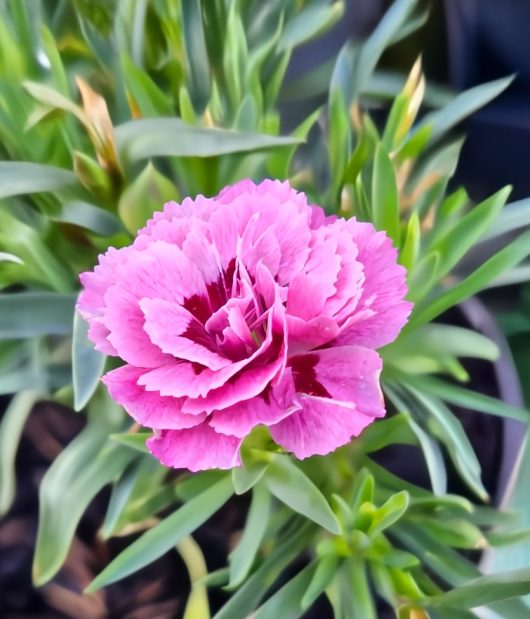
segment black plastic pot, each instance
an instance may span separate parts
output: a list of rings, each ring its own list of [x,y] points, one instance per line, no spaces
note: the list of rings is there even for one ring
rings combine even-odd
[[[467,138],[455,179],[458,184],[464,184],[475,199],[486,196],[506,184],[514,185],[513,199],[530,196],[530,177],[527,164],[530,154],[530,36],[530,3],[526,0],[444,0],[447,29],[449,74],[451,85],[457,90],[463,90],[487,81],[511,75],[517,76],[509,89],[489,105],[475,114],[466,126]]]

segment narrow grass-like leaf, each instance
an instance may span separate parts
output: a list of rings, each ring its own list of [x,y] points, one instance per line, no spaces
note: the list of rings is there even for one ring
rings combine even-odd
[[[463,280],[450,289],[443,293],[414,313],[409,324],[414,327],[431,321],[444,311],[468,298],[483,289],[493,280],[505,271],[517,264],[530,254],[530,231],[527,231],[506,247],[496,254]]]
[[[525,569],[513,570],[501,573],[482,576],[472,580],[438,597],[427,600],[426,604],[431,607],[439,607],[437,606],[472,608],[486,605],[503,600],[528,594],[530,593],[530,567]]]
[[[211,76],[202,17],[200,0],[188,0],[182,4],[182,27],[188,66],[188,88],[196,111],[199,115],[203,112],[210,98],[211,86]]]
[[[380,144],[376,150],[374,162],[374,167],[372,183],[372,210],[373,222],[376,228],[380,230],[384,230],[393,241],[395,246],[400,247],[400,229],[399,202],[395,171],[391,159]]]
[[[302,598],[301,603],[302,609],[308,609],[314,602],[325,590],[330,584],[335,577],[337,571],[340,565],[340,559],[335,555],[328,555],[320,559],[315,570],[311,580]]]
[[[140,472],[139,462],[133,462],[124,472],[118,481],[114,484],[103,524],[101,528],[101,535],[103,539],[108,539],[114,531],[122,513],[129,499],[134,488],[135,483]]]
[[[248,513],[242,537],[234,550],[230,553],[230,572],[229,587],[232,588],[239,586],[246,577],[254,561],[265,532],[269,518],[271,502],[271,496],[269,491],[265,484],[261,483],[254,486],[252,495],[252,499]]]
[[[0,424],[0,516],[5,514],[9,510],[15,495],[15,458],[21,435],[26,421],[39,395],[35,390],[19,391],[12,399],[5,411]]]
[[[396,37],[417,5],[417,0],[398,0],[392,4],[367,40],[363,43],[357,63],[355,65],[355,73],[350,76],[352,93],[352,98],[358,96],[365,88],[369,78],[372,74],[383,53]],[[347,104],[352,100],[347,99]]]
[[[278,43],[278,51],[286,51],[293,48],[322,34],[332,27],[341,17],[344,11],[344,2],[340,0],[330,5],[322,4],[318,4],[308,5],[307,8],[287,22],[284,28],[280,39]]]
[[[130,96],[143,117],[153,117],[171,114],[173,110],[171,101],[165,93],[161,91],[157,85],[145,71],[136,65],[124,54],[121,58],[122,71],[129,98]]]
[[[497,399],[441,380],[434,377],[427,376],[424,376],[413,379],[413,383],[420,389],[446,401],[461,407],[501,417],[513,419],[527,424],[530,420],[530,412],[526,409],[514,406]]]
[[[97,387],[104,368],[106,357],[95,349],[93,343],[88,340],[88,323],[82,319],[78,312],[75,312],[73,323],[72,352],[72,375],[74,394],[74,407],[76,411],[82,410],[94,393]]]
[[[340,534],[340,527],[337,520],[324,496],[311,480],[286,456],[275,455],[269,465],[264,477],[266,483],[272,494],[290,508],[335,534]]]
[[[192,157],[211,157],[225,154],[254,151],[263,149],[295,145],[302,141],[296,138],[238,132],[221,129],[207,129],[188,125],[177,118],[158,118],[154,119],[142,119],[130,121],[116,127],[116,139],[119,151],[127,157],[132,162],[159,156]]]
[[[28,338],[49,335],[69,335],[72,331],[72,324],[74,312],[75,296],[44,292],[23,292],[19,293],[0,294],[0,339],[7,339]]]
[[[530,225],[530,198],[526,198],[509,204],[502,210],[495,222],[495,226],[488,231],[484,237],[484,241]]]
[[[111,236],[123,231],[123,227],[119,220],[112,214],[92,204],[83,201],[75,200],[65,203],[62,207],[61,211],[51,217],[53,220],[76,225],[86,229],[100,236]]]
[[[386,388],[388,395],[398,410],[401,411],[411,430],[417,438],[423,453],[427,466],[434,494],[438,496],[444,496],[447,491],[447,472],[442,452],[437,442],[418,424],[412,418],[408,412],[408,406],[389,384]]]
[[[283,619],[298,619],[303,613],[301,606],[301,599],[310,584],[314,574],[316,566],[315,561],[307,566],[269,598],[264,605],[259,608],[253,617],[256,619],[278,619],[280,616]]]
[[[431,251],[437,252],[440,256],[436,277],[440,278],[447,274],[461,259],[468,251],[483,235],[497,218],[509,195],[512,187],[506,187],[472,209],[469,213],[462,217],[432,246]]]
[[[266,593],[281,573],[299,554],[305,548],[312,543],[312,535],[314,531],[314,526],[306,521],[302,522],[298,519],[283,538],[279,540],[275,548],[254,573],[248,577],[242,585],[216,614],[213,619],[233,619],[237,617],[247,617],[258,605]]]
[[[226,476],[202,493],[185,504],[172,514],[146,532],[123,551],[99,574],[89,586],[86,591],[93,592],[104,586],[122,579],[154,561],[172,548],[180,540],[194,531],[214,514],[232,496],[232,485],[230,477]]]
[[[488,495],[482,483],[480,465],[470,442],[460,422],[452,412],[439,400],[407,385],[407,389],[414,397],[425,412],[431,415],[436,421],[440,432],[441,438],[444,442],[456,467],[461,474],[463,479],[476,494],[483,500],[487,500]]]
[[[106,400],[94,402],[89,424],[59,455],[45,474],[40,487],[39,496],[39,525],[33,565],[33,581],[38,586],[43,585],[51,579],[60,568],[66,556],[76,528],[81,517],[90,502],[102,488],[118,477],[136,455],[134,451],[107,443],[106,439],[109,433],[117,424],[121,425],[122,414],[119,410],[111,411],[109,407],[113,405]]]
[[[2,161],[0,164],[0,198],[4,198],[19,195],[30,194],[44,192],[54,192],[77,185],[77,179],[74,173],[65,169],[49,165],[18,161]]]
[[[405,236],[402,244],[402,248],[399,255],[398,261],[409,271],[416,262],[418,258],[420,247],[421,233],[419,216],[415,211],[411,215],[406,227]]]
[[[510,76],[476,86],[456,96],[451,102],[441,109],[426,116],[423,120],[417,127],[417,130],[425,125],[430,125],[432,129],[431,139],[434,140],[444,135],[452,128],[474,112],[483,107],[503,92],[513,81],[513,77]]]
[[[146,445],[146,440],[152,436],[152,432],[137,432],[133,433],[123,433],[111,434],[109,438],[113,441],[122,445],[143,453],[148,453]]]
[[[391,496],[375,513],[368,534],[375,536],[391,526],[401,518],[406,511],[409,505],[409,496],[406,491],[402,491]]]
[[[447,491],[447,473],[445,463],[442,452],[437,442],[426,432],[410,417],[409,421],[411,429],[417,437],[419,442],[426,462],[434,495],[443,496]]]

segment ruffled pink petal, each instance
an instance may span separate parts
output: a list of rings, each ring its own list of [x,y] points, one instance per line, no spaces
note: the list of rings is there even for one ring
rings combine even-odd
[[[229,469],[240,464],[239,448],[242,442],[240,438],[219,434],[208,424],[203,423],[193,428],[185,430],[163,430],[158,436],[148,439],[147,444],[149,451],[165,466],[175,468],[185,468],[194,472],[209,469]]]
[[[290,363],[293,377],[297,392],[319,397],[330,398],[344,406],[353,405],[358,414],[380,417],[384,416],[385,412],[384,402],[379,383],[379,377],[382,366],[381,358],[375,351],[359,347],[349,346],[343,346],[314,351],[308,354],[291,358]]]
[[[275,238],[279,246],[280,254],[277,277],[280,284],[285,285],[297,273],[301,270],[308,256],[310,239],[309,223],[312,213],[304,194],[299,193],[292,189],[289,184],[271,180],[266,180],[257,185],[248,180],[225,189],[215,200],[229,207],[230,214],[226,218],[224,234],[229,235],[233,246],[235,238],[244,236],[247,227],[252,225],[252,234],[247,233],[250,241],[256,242],[264,233]],[[212,218],[220,222],[229,209],[221,208]],[[222,247],[227,244],[222,240]],[[259,216],[253,218],[254,213]]]
[[[90,272],[80,274],[80,280],[83,287],[76,304],[76,308],[82,317],[89,322],[88,338],[96,345],[96,349],[105,354],[117,355],[117,351],[107,339],[109,331],[102,321],[105,306],[104,297],[106,290],[115,283],[117,270],[129,257],[131,249],[125,248],[120,250],[110,247],[106,253],[99,256],[99,264]]]
[[[161,299],[141,299],[140,305],[145,321],[144,330],[148,335],[152,343],[156,344],[163,352],[180,359],[202,364],[211,370],[217,370],[230,364],[230,361],[213,350],[215,342],[205,330],[203,325],[185,308],[177,304]]]
[[[118,285],[109,287],[105,295],[105,302],[107,306],[104,316],[104,323],[109,332],[107,339],[115,349],[120,357],[132,365],[149,368],[154,368],[166,363],[169,358],[150,339],[144,328],[145,318],[140,308],[136,290]]]
[[[126,365],[106,374],[102,379],[113,399],[124,407],[133,419],[145,427],[157,429],[184,429],[193,427],[199,424],[205,419],[206,415],[186,415],[181,412],[182,400],[174,398],[161,396],[155,392],[148,392],[138,384],[138,380],[144,369]]]
[[[137,298],[160,298],[182,304],[188,299],[195,297],[207,297],[207,288],[202,274],[193,261],[177,246],[163,241],[152,241],[145,251],[135,251],[131,253],[126,265],[120,270],[117,282],[126,287],[133,288]]]
[[[270,363],[266,365],[241,372],[220,386],[209,391],[204,395],[194,398],[190,395],[183,405],[183,411],[189,414],[200,412],[210,413],[215,410],[222,410],[254,397],[261,393],[274,378],[280,373],[283,366],[283,360],[280,356]],[[220,370],[218,374],[224,371]]]
[[[288,315],[297,317],[305,321],[309,321],[320,313],[326,301],[327,296],[327,292],[321,281],[310,276],[304,273],[299,273],[292,279],[288,288],[287,303],[286,310]]]
[[[406,269],[397,263],[397,251],[393,246],[391,241],[384,232],[377,232],[371,224],[358,222],[352,218],[346,223],[359,250],[358,259],[364,266],[365,282],[357,310],[345,325],[337,340],[340,345],[352,344],[376,348],[383,346],[394,340],[406,322],[413,305],[404,299],[407,292],[406,279]],[[356,319],[356,313],[362,316],[365,310],[372,312],[368,318]]]
[[[289,356],[312,350],[330,342],[336,337],[339,332],[339,327],[334,319],[324,315],[315,317],[308,321],[306,321],[295,316],[286,315]]]
[[[267,353],[273,342],[272,326],[274,317],[270,315],[268,319],[267,333],[261,345],[248,357],[215,371],[196,364],[185,362],[175,362],[159,367],[147,372],[140,377],[139,384],[143,386],[149,391],[157,391],[164,395],[176,397],[189,397],[185,404],[188,412],[193,413],[205,411],[210,412],[217,408],[223,408],[231,405],[238,401],[238,395],[243,396],[246,392],[251,394],[239,399],[246,399],[257,394],[264,389],[267,378],[277,372],[284,362],[284,350],[280,356],[276,351],[274,358],[276,371],[268,365],[256,368],[253,372],[248,369],[235,379],[236,374]]]
[[[328,232],[335,236],[337,245],[337,254],[340,259],[340,266],[335,283],[335,293],[328,297],[323,309],[324,314],[332,316],[340,324],[356,310],[363,291],[365,281],[364,266],[357,258],[358,254],[358,249],[344,220],[340,219],[328,225]]]
[[[271,390],[266,390],[264,395],[260,395],[239,403],[220,411],[214,411],[209,421],[210,425],[218,432],[242,438],[246,436],[258,425],[270,426],[280,421],[300,408],[298,404],[293,402],[290,407],[283,407],[279,405],[272,395]]]
[[[88,335],[88,339],[94,343],[96,350],[106,355],[115,356],[118,354],[116,350],[108,340],[109,330],[103,323],[99,317],[89,319]]]
[[[275,442],[294,454],[297,458],[302,459],[315,455],[325,455],[350,442],[351,438],[360,434],[364,428],[372,422],[374,418],[359,413],[354,409],[341,406],[328,399],[300,395],[302,410],[293,413],[275,425],[270,426],[270,431]]]

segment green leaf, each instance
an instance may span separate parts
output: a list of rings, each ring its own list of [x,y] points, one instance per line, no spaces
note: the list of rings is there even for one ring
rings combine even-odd
[[[78,200],[74,200],[64,204],[59,212],[51,216],[52,220],[76,225],[86,229],[100,236],[111,236],[120,232],[123,232],[123,228],[119,220],[112,214],[92,204]]]
[[[157,118],[155,119],[142,119],[130,121],[116,127],[115,132],[119,152],[132,162],[155,157],[210,157],[233,153],[255,151],[270,148],[290,146],[300,143],[299,139],[291,137],[281,137],[251,133],[244,133],[220,129],[209,129],[190,126],[176,118]]]
[[[310,584],[314,574],[316,566],[314,562],[307,566],[269,598],[264,605],[259,608],[253,617],[256,619],[277,619],[280,617],[283,619],[296,619],[302,616],[301,599]]]
[[[328,134],[329,150],[329,163],[332,180],[332,186],[333,196],[338,195],[346,167],[346,165],[350,157],[351,143],[351,134],[350,123],[347,111],[342,94],[341,90],[332,90],[330,94],[328,119],[329,129]]]
[[[349,617],[367,619],[376,619],[376,614],[373,597],[370,591],[370,587],[368,581],[365,562],[360,557],[350,557],[345,560],[341,569],[342,576],[340,584],[342,591],[341,597],[343,601],[344,609],[350,609],[341,615],[345,619]],[[350,597],[350,601],[344,601],[346,596]]]
[[[484,549],[487,545],[484,535],[477,526],[462,518],[446,517],[441,513],[431,517],[422,517],[414,518],[413,522],[418,526],[432,535],[440,542],[454,548],[465,549]]]
[[[312,543],[313,524],[306,522],[301,522],[298,518],[286,533],[282,539],[278,540],[274,549],[255,572],[247,578],[242,585],[216,614],[214,619],[233,619],[237,617],[247,617],[258,604],[284,569],[297,557],[302,550]]]
[[[42,229],[38,230],[14,217],[7,209],[1,208],[0,213],[0,248],[14,254],[21,259],[23,265],[11,265],[17,276],[14,281],[18,283],[23,282],[38,283],[46,288],[51,288],[61,293],[72,291],[73,275],[66,264],[55,257],[46,244],[42,233]],[[39,223],[39,215],[35,214]]]
[[[468,214],[461,218],[452,226],[447,231],[429,250],[440,254],[440,259],[437,270],[437,278],[443,277],[456,265],[467,252],[483,235],[497,218],[509,195],[512,187],[506,187],[472,209]]]
[[[122,445],[143,453],[148,453],[146,445],[146,440],[152,437],[152,432],[137,432],[133,433],[120,433],[112,434],[108,437],[113,441]]]
[[[106,398],[93,399],[88,425],[58,456],[46,473],[40,485],[39,498],[39,524],[33,566],[33,582],[38,586],[45,584],[57,573],[66,557],[72,539],[80,519],[88,505],[101,489],[119,476],[136,454],[131,450],[116,446],[106,441],[109,431],[122,424],[123,413]]]
[[[153,117],[170,115],[173,111],[171,101],[167,95],[159,89],[159,88],[147,73],[132,62],[128,56],[122,54],[121,62],[124,79],[128,94],[132,99],[143,117]]]
[[[272,494],[290,508],[320,525],[329,531],[336,534],[340,534],[340,526],[325,497],[309,478],[286,456],[274,455],[265,473],[264,480]]]
[[[391,362],[399,367],[406,358],[419,355],[437,357],[448,356],[477,358],[495,362],[499,355],[499,350],[495,343],[485,336],[472,330],[445,324],[432,323],[423,326],[413,331],[406,333],[391,345],[385,348],[383,353],[385,362]]]
[[[374,477],[365,467],[358,472],[353,484],[352,493],[351,508],[353,513],[356,514],[362,504],[367,503],[372,503],[374,499],[374,485],[375,487]]]
[[[358,94],[364,89],[369,78],[375,69],[380,58],[387,47],[391,45],[417,6],[417,0],[398,0],[392,4],[369,37],[363,44],[359,57],[355,75],[351,77],[356,81],[355,87]]]
[[[211,76],[206,45],[204,27],[201,11],[201,5],[199,0],[189,0],[182,4],[182,29],[186,52],[188,68],[188,88],[196,113],[201,115],[209,101],[211,92]]]
[[[410,103],[410,97],[407,93],[403,92],[396,97],[393,104],[392,104],[382,137],[382,144],[386,152],[392,152],[401,145],[397,142],[398,132],[403,121],[405,120]]]
[[[374,536],[380,533],[398,521],[406,511],[409,505],[409,496],[406,490],[393,495],[376,511],[371,525],[368,532],[369,536]]]
[[[295,48],[303,43],[321,35],[328,30],[342,17],[344,10],[344,2],[340,0],[330,5],[326,5],[318,4],[308,5],[294,17],[287,22],[284,28],[280,39],[278,43],[277,50],[281,52]]]
[[[301,606],[303,610],[308,609],[324,591],[328,587],[335,577],[340,564],[340,559],[335,555],[328,555],[319,560],[311,580],[301,600]]]
[[[58,109],[72,114],[78,118],[83,124],[85,121],[85,117],[81,108],[75,104],[62,94],[46,85],[30,81],[25,81],[23,85],[26,91],[41,104],[52,109]]]
[[[237,109],[245,94],[247,84],[246,79],[249,62],[247,41],[245,29],[242,20],[242,16],[235,3],[231,3],[229,7],[224,40],[224,47],[222,57],[224,73],[224,78],[226,82],[226,90],[231,102],[233,113]]]
[[[75,296],[71,295],[42,292],[23,292],[15,293],[0,294],[0,339],[30,338],[48,335],[69,335],[72,331],[72,321],[74,312]]]
[[[101,535],[103,539],[108,539],[114,532],[121,516],[133,492],[134,486],[141,471],[142,460],[134,461],[127,467],[118,481],[114,484],[103,524],[101,528]]]
[[[470,442],[461,423],[451,411],[439,400],[407,385],[407,390],[411,393],[427,414],[437,422],[434,426],[430,421],[432,431],[436,432],[444,442],[455,465],[463,479],[476,494],[483,500],[487,500],[488,495],[482,483],[480,465]]]
[[[395,172],[391,160],[381,145],[376,148],[374,163],[374,167],[372,183],[372,209],[373,223],[378,230],[384,230],[393,241],[396,247],[400,247],[400,227],[399,202]]]
[[[421,232],[419,216],[416,212],[413,212],[410,217],[406,228],[405,237],[402,244],[402,248],[399,255],[399,263],[403,265],[409,271],[417,261],[420,248]]]
[[[410,325],[417,326],[431,321],[444,311],[470,297],[485,288],[488,283],[505,271],[514,266],[530,254],[530,230],[519,236],[516,240],[500,251],[463,280],[450,289],[436,297],[433,301],[417,309],[411,318]]]
[[[377,451],[392,444],[399,444],[416,445],[417,443],[413,433],[410,431],[408,415],[400,413],[374,423],[369,425],[362,433],[362,437],[359,442],[362,449],[365,453]]]
[[[0,164],[0,198],[12,197],[12,196],[45,192],[56,192],[77,185],[77,180],[75,174],[69,170],[48,165],[34,163],[13,161],[2,161]]]
[[[176,187],[149,162],[142,172],[125,190],[120,197],[118,205],[118,213],[129,233],[134,234],[146,224],[147,220],[151,218],[154,212],[161,210],[165,202],[178,199],[178,193]]]
[[[443,496],[447,493],[447,473],[442,452],[436,441],[416,423],[409,414],[407,405],[390,385],[384,385],[391,400],[399,411],[403,414],[408,423],[409,427],[417,438],[425,458],[434,495]]]
[[[414,382],[421,390],[436,396],[448,402],[464,408],[498,416],[517,420],[527,424],[530,420],[530,412],[525,409],[511,405],[501,400],[467,389],[452,384],[433,377],[425,377],[414,379]]]
[[[256,484],[253,489],[252,499],[248,513],[242,537],[236,547],[230,554],[229,559],[230,571],[229,588],[234,588],[240,585],[249,573],[256,556],[267,526],[269,518],[271,506],[271,496],[267,487],[263,484]]]
[[[122,579],[154,561],[175,546],[180,540],[194,531],[213,515],[232,496],[232,485],[230,477],[226,476],[202,493],[185,504],[172,514],[137,539],[115,558],[94,580],[85,591],[93,592],[107,585]]]
[[[451,102],[441,109],[426,116],[417,126],[417,130],[426,125],[432,126],[431,141],[444,135],[452,128],[473,113],[484,106],[503,92],[513,81],[513,77],[508,77],[489,82],[472,88],[456,96]]]
[[[251,468],[237,467],[232,469],[232,477],[235,493],[239,495],[243,494],[253,487],[262,477],[267,467],[267,463],[262,463],[260,464],[254,464]]]
[[[426,462],[434,495],[443,496],[447,491],[447,473],[445,463],[442,452],[437,442],[426,432],[410,417],[409,422],[411,428],[417,437],[419,442]]]
[[[480,573],[475,565],[468,559],[438,540],[426,531],[413,524],[402,521],[395,525],[393,532],[394,536],[406,547],[410,549],[423,563],[450,585],[457,586],[477,577]]]
[[[417,262],[409,272],[408,279],[409,292],[407,298],[416,304],[430,291],[434,284],[436,279],[436,275],[440,258],[439,254],[431,253]],[[417,312],[416,305],[412,314]]]
[[[509,204],[504,208],[498,217],[495,222],[495,226],[490,229],[485,236],[484,241],[530,225],[530,198],[526,198]]]
[[[72,373],[74,396],[74,409],[78,411],[82,410],[88,402],[94,393],[97,387],[104,368],[106,357],[95,349],[93,343],[88,340],[88,323],[80,316],[78,312],[74,312],[72,347]]]
[[[4,412],[0,425],[0,516],[5,514],[9,509],[15,496],[16,479],[15,474],[15,459],[16,453],[25,423],[39,395],[36,391],[24,390],[14,396]]]
[[[441,607],[472,608],[487,605],[504,600],[525,595],[530,593],[530,567],[525,569],[515,570],[480,577],[472,580],[444,594],[426,601],[429,607]]]

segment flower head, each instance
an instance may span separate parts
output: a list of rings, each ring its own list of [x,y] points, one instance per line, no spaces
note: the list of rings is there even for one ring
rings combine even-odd
[[[150,220],[131,246],[103,254],[94,270],[81,275],[83,288],[76,308],[89,323],[89,335],[99,351],[121,357],[127,364],[108,373],[103,379],[111,394],[137,422],[156,431],[147,446],[164,465],[191,469],[228,468],[239,464],[239,449],[244,438],[260,423],[268,427],[274,440],[299,458],[328,453],[348,442],[385,411],[379,384],[381,359],[375,349],[392,341],[406,322],[412,305],[406,301],[406,271],[396,263],[397,253],[387,236],[366,223],[326,216],[321,208],[308,205],[305,195],[278,181],[266,180],[257,185],[248,180],[226,188],[215,198],[185,199],[181,205],[171,202]]]

